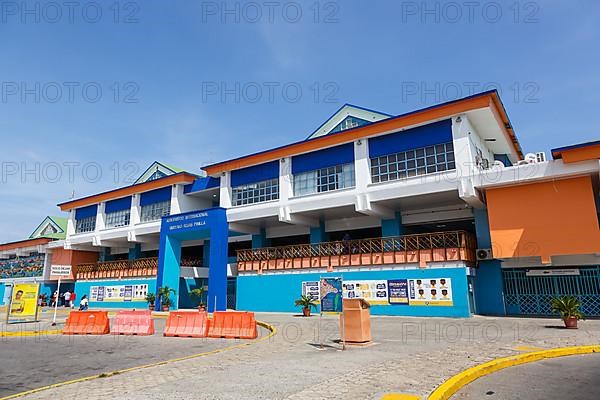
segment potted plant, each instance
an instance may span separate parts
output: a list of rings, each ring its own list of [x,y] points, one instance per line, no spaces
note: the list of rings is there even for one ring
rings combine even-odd
[[[560,296],[562,297],[557,297],[551,300],[551,306],[552,310],[559,313],[564,322],[566,328],[571,329],[577,329],[577,321],[584,318],[583,312],[581,314],[580,307],[581,303],[577,298],[570,296]]]
[[[148,304],[149,310],[154,310],[154,308],[156,297],[154,293],[148,293],[145,298]]]
[[[170,298],[171,292],[174,296],[176,293],[175,289],[170,288],[166,286],[164,287],[159,288],[158,293],[159,294],[162,308],[163,311],[169,311],[169,309],[172,303]]]
[[[206,307],[202,300],[204,291],[204,288],[195,288],[190,291],[190,298],[193,300],[195,298],[199,299],[198,310],[201,311],[206,311]]]
[[[298,306],[302,307],[303,315],[305,317],[309,317],[311,312],[311,307],[315,309],[317,305],[313,298],[310,296],[305,295],[301,295],[301,297],[295,301],[295,305]]]

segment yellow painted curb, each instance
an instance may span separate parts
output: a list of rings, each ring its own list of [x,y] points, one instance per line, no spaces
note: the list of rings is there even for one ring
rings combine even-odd
[[[581,354],[600,353],[600,345],[592,345],[588,346],[578,346],[552,349],[527,353],[501,358],[472,367],[450,378],[433,391],[427,400],[448,400],[463,387],[480,377],[487,375],[502,369],[522,364],[537,361],[544,359]]]
[[[250,342],[242,343],[206,352],[153,363],[124,369],[92,376],[84,377],[72,380],[49,385],[23,392],[0,398],[0,400],[7,400],[16,398],[50,389],[64,386],[80,382],[88,381],[100,378],[104,378],[124,373],[172,363],[202,357],[252,345],[271,338],[275,335],[277,331],[275,327],[266,323],[257,320],[257,325],[261,326],[270,331],[269,335],[257,339]]]

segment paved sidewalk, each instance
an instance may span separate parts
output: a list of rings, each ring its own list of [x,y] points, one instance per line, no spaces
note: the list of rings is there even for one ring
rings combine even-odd
[[[156,399],[335,399],[343,397],[361,399],[378,399],[386,392],[412,393],[425,397],[438,385],[451,376],[474,365],[496,358],[538,349],[600,343],[600,321],[582,321],[579,331],[560,329],[562,322],[557,319],[529,319],[477,317],[469,319],[372,317],[374,344],[367,347],[352,347],[342,353],[336,341],[339,337],[337,317],[324,317],[321,332],[325,347],[320,350],[319,317],[304,318],[278,314],[258,314],[257,319],[276,325],[279,331],[273,338],[248,346],[200,358],[167,364],[100,379],[65,386],[24,397],[28,399],[64,398],[103,399],[107,398]]]

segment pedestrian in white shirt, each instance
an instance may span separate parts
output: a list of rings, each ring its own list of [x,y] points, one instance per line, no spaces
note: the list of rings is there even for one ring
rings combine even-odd
[[[65,307],[70,307],[71,293],[67,290],[64,294],[64,301]]]

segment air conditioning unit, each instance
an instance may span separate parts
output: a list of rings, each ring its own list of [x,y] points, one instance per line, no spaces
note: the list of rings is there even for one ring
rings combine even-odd
[[[536,152],[536,158],[538,163],[541,162],[546,162],[546,156],[545,152]]]
[[[487,248],[485,249],[477,249],[476,252],[476,256],[478,261],[490,260],[493,259],[492,250],[491,248]]]

